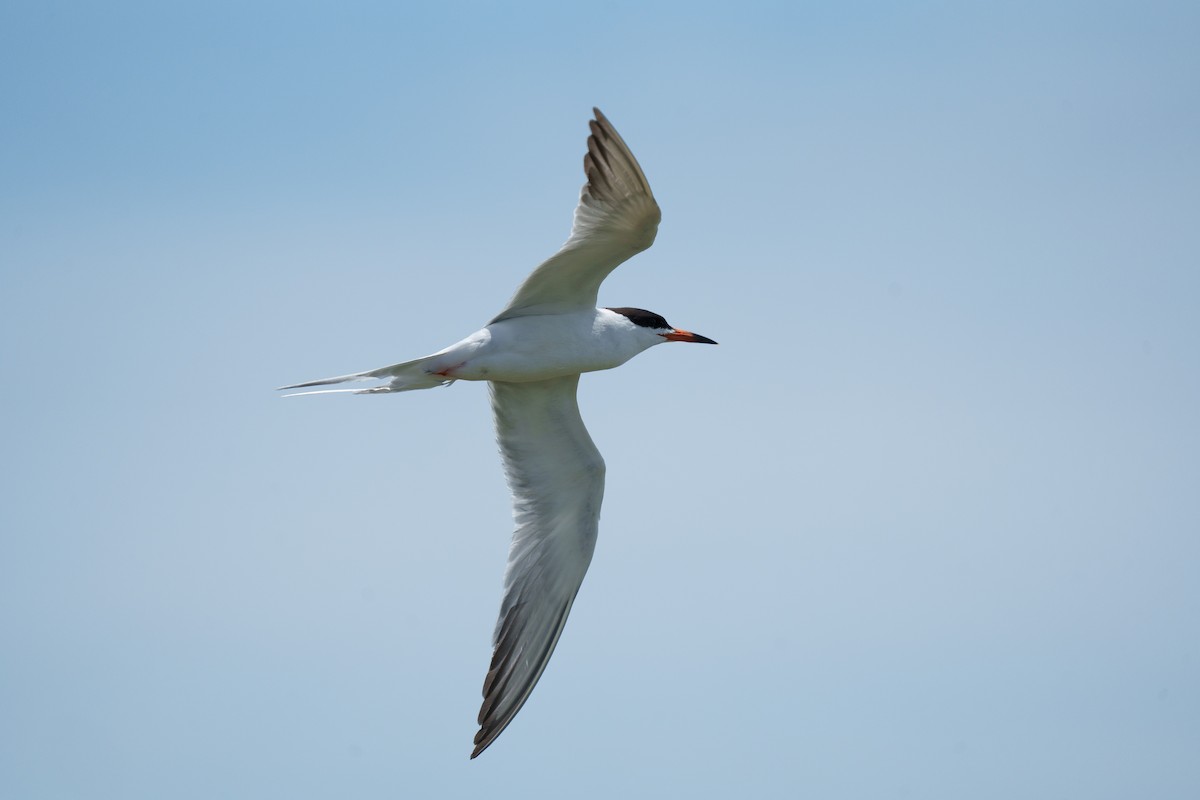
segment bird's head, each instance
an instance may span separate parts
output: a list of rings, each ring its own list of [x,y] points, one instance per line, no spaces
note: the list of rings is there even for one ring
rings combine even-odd
[[[717,344],[717,342],[707,337],[684,330],[672,327],[661,315],[642,309],[625,307],[606,309],[624,317],[632,323],[639,334],[648,337],[661,337],[656,339],[647,337],[647,347],[667,341],[676,341],[711,344]]]

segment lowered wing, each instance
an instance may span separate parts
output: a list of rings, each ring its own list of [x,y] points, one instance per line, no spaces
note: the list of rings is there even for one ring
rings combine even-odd
[[[484,684],[473,758],[489,746],[519,712],[550,660],[593,554],[603,493],[605,465],[580,418],[576,397],[578,374],[546,381],[526,383],[491,383],[493,410],[505,471],[513,496],[516,529],[512,539],[491,663]]]

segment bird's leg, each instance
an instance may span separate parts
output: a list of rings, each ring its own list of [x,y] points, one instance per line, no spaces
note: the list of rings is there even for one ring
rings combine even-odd
[[[457,364],[438,370],[431,370],[429,374],[437,375],[446,378],[450,381],[456,380],[452,373],[455,371],[462,368],[467,363],[465,360]]]

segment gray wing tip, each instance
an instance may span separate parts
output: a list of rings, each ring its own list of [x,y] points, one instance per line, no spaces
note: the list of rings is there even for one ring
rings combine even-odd
[[[589,134],[584,161],[584,170],[587,181],[583,192],[599,199],[614,201],[637,194],[643,194],[653,199],[652,191],[647,180],[631,150],[609,120],[597,107],[593,107],[594,119],[589,120]]]
[[[477,720],[480,727],[474,738],[475,747],[470,758],[475,758],[494,742],[514,719],[523,707],[540,679],[557,645],[574,600],[574,594],[561,608],[549,628],[535,633],[544,639],[531,656],[526,650],[519,654],[529,660],[529,664],[514,664],[517,640],[526,638],[529,632],[523,629],[524,621],[520,612],[524,604],[517,604],[502,617],[498,631],[489,670],[483,685],[483,700]]]
[[[472,760],[479,756],[483,752],[496,740],[503,728],[488,731],[482,727],[477,734],[473,742],[474,746],[470,756]]]

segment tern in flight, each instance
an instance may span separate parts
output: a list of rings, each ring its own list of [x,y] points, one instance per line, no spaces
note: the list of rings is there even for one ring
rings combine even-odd
[[[596,308],[599,285],[618,265],[653,244],[662,215],[638,162],[606,117],[595,108],[583,164],[586,177],[569,237],[558,252],[531,272],[504,309],[482,329],[433,355],[368,371],[283,387],[293,389],[376,379],[383,382],[368,388],[324,390],[299,394],[338,392],[381,394],[431,388],[458,380],[489,381],[496,431],[505,472],[513,498],[515,529],[508,559],[490,666],[485,678],[472,759],[492,744],[520,710],[548,664],[594,552],[604,486],[605,464],[581,420],[576,395],[580,373],[614,368],[653,346],[667,342],[715,343],[712,339],[671,326],[662,316],[639,308]]]

